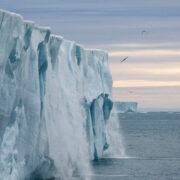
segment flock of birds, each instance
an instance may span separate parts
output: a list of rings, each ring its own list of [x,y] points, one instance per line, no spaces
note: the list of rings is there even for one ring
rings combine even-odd
[[[142,38],[144,35],[144,34],[149,33],[145,30],[142,30],[141,33]],[[128,57],[123,58],[120,62],[122,63],[128,59],[130,57],[126,56]],[[128,93],[131,94],[134,92],[131,90],[129,90]]]
[[[141,33],[142,38],[144,34],[149,32],[145,31],[147,30],[142,30]],[[124,58],[120,61],[121,63],[127,60],[129,57],[128,56]]]

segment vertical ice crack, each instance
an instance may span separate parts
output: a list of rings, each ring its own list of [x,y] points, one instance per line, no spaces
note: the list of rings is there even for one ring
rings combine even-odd
[[[39,75],[39,79],[40,91],[40,95],[41,109],[40,113],[42,116],[43,105],[43,101],[45,93],[45,87],[46,75],[46,71],[48,66],[47,55],[46,48],[46,44],[44,41],[42,42],[38,45],[38,59]]]

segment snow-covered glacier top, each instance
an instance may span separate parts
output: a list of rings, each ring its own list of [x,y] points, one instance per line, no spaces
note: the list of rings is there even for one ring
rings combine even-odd
[[[39,178],[44,179],[55,177],[59,177],[63,179],[69,177],[77,170],[83,179],[89,170],[89,159],[97,159],[102,157],[103,151],[107,149],[109,145],[107,138],[106,125],[109,118],[112,107],[112,78],[109,70],[108,59],[108,55],[105,51],[85,49],[83,46],[72,41],[66,40],[63,37],[51,34],[50,28],[37,26],[34,22],[23,20],[22,16],[2,10],[0,10],[0,175],[0,179],[18,180]]]

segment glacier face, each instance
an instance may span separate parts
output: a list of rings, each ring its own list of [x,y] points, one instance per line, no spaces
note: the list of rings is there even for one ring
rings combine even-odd
[[[114,104],[112,112],[115,113],[120,113],[133,112],[137,112],[138,103],[136,102],[120,102],[116,101],[118,102],[114,102]]]
[[[40,27],[30,21],[26,21],[19,15],[0,10],[0,175],[0,179],[18,180],[39,178],[40,179],[47,179],[53,177],[67,178],[77,171],[82,178],[86,179],[86,175],[90,168],[88,162],[102,157],[103,153],[108,147],[106,127],[112,107],[112,78],[109,69],[107,52],[97,50],[89,50],[74,42],[66,40],[60,36],[53,35],[48,27]]]

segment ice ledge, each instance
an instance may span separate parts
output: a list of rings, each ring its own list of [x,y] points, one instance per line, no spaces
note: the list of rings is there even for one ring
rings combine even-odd
[[[9,16],[17,17],[23,20],[23,17],[20,15],[16,13],[10,12],[6,10],[2,9],[0,9],[0,13],[2,13],[3,15],[3,13]]]
[[[0,18],[3,14],[9,16],[13,18],[17,18],[21,20],[26,24],[34,25],[34,27],[40,30],[45,31],[50,31],[51,33],[51,27],[47,26],[41,26],[37,25],[34,21],[28,20],[24,20],[23,16],[22,16],[19,14],[12,12],[2,9],[0,9]],[[103,50],[98,49],[86,49],[86,50],[94,52],[99,52]],[[64,39],[63,37],[59,35],[52,34],[50,35],[56,38]],[[85,47],[81,44],[76,44],[77,46],[81,46],[83,48]],[[108,52],[107,51],[103,51],[103,53],[108,54]]]

